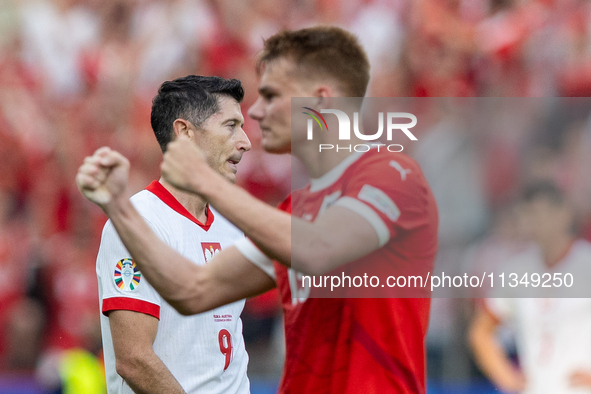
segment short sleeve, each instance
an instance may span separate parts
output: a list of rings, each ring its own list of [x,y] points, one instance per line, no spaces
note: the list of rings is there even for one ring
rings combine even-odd
[[[103,230],[96,267],[99,285],[101,308],[103,314],[116,310],[130,310],[150,315],[159,319],[162,299],[152,286],[146,280],[121,241],[112,223],[108,220]]]
[[[274,266],[273,261],[257,248],[257,246],[251,241],[245,237],[236,242],[234,245],[243,256],[274,280],[276,280],[275,270]]]
[[[381,247],[391,239],[396,237],[401,231],[410,230],[427,224],[436,219],[437,214],[432,194],[418,165],[413,160],[406,156],[375,152],[355,166],[354,170],[350,172],[350,177],[342,194],[335,204],[352,210],[367,220],[375,230],[378,236]]]
[[[276,282],[276,277],[275,266],[272,260],[268,257],[248,238],[244,237],[236,242],[234,245],[244,257],[263,271]],[[278,209],[291,214],[291,195],[289,195],[283,202],[278,205]]]

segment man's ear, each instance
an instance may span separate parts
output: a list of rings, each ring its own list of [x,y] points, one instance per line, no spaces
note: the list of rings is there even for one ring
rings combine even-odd
[[[176,137],[183,135],[187,136],[190,140],[194,138],[194,128],[192,124],[188,121],[180,118],[176,119],[173,123],[173,129]]]
[[[315,106],[319,108],[331,108],[332,99],[335,93],[333,89],[330,85],[323,84],[316,87],[314,94],[314,97],[316,97],[316,101]]]

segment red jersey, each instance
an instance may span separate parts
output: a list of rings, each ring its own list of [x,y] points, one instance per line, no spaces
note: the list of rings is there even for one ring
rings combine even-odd
[[[302,287],[301,274],[275,262],[277,286],[281,295],[285,321],[286,359],[279,392],[284,394],[301,393],[426,393],[425,377],[426,363],[425,338],[427,330],[430,304],[430,298],[308,298],[309,290]],[[361,267],[366,262],[388,265],[392,272],[406,272],[408,267],[420,267],[424,273],[432,269],[437,247],[437,210],[434,198],[420,169],[414,160],[401,153],[379,152],[375,149],[362,154],[352,154],[336,167],[304,189],[295,192],[281,205],[281,209],[308,220],[314,220],[324,209],[333,204],[345,206],[366,217],[378,232],[382,247],[354,263]]]

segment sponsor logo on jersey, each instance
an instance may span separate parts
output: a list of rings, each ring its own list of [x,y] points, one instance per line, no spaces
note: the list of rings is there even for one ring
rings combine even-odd
[[[363,186],[358,195],[358,198],[370,204],[388,217],[392,221],[396,221],[400,215],[400,211],[396,204],[392,200],[388,195],[381,190],[375,187],[367,184]]]
[[[233,316],[230,314],[213,314],[214,321],[217,322],[230,322],[233,320]]]
[[[140,283],[141,279],[141,273],[138,268],[135,262],[130,258],[125,258],[117,262],[114,272],[114,283],[120,290],[125,291],[133,291],[137,289]]]
[[[408,174],[412,172],[411,169],[406,169],[401,166],[397,161],[393,160],[391,160],[389,164],[392,167],[399,171],[401,176],[401,180],[406,180],[407,173]]]
[[[202,242],[201,244],[204,254],[205,262],[208,263],[215,255],[221,251],[221,247],[220,243],[210,243]]]

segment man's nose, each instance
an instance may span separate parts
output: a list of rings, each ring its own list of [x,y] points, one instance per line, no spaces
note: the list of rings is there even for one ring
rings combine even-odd
[[[237,149],[239,150],[248,151],[250,150],[252,146],[250,141],[245,131],[241,127],[240,131],[240,135],[239,138],[237,142]]]
[[[262,99],[259,95],[259,97],[255,102],[249,109],[247,112],[248,116],[253,119],[259,121],[263,118],[263,114],[264,114],[262,107]]]

